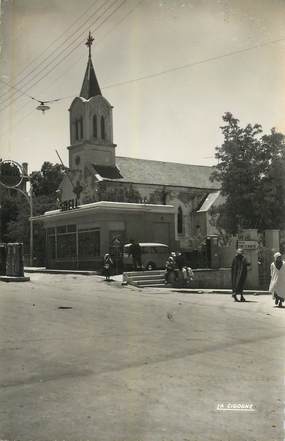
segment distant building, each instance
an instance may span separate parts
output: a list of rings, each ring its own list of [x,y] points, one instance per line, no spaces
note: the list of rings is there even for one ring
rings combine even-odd
[[[113,107],[102,95],[91,58],[91,49],[92,39],[90,35],[87,43],[89,54],[87,66],[79,97],[74,98],[69,110],[70,119],[69,174],[64,177],[59,189],[60,209],[52,212],[48,212],[38,218],[43,221],[47,229],[48,265],[59,267],[92,267],[101,260],[105,252],[109,252],[115,238],[119,238],[120,243],[128,242],[131,238],[141,241],[163,242],[169,244],[171,248],[191,248],[198,228],[200,237],[206,237],[209,222],[202,219],[203,215],[197,213],[211,193],[211,201],[215,201],[218,194],[218,185],[210,181],[212,167],[121,157],[116,155],[116,145],[113,140]]]

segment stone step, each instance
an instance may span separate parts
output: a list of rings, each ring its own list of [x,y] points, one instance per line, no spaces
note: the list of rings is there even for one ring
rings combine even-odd
[[[164,274],[154,274],[149,275],[145,274],[146,275],[132,276],[128,276],[128,279],[131,280],[155,280],[160,279],[160,280],[164,279]]]
[[[164,279],[165,271],[163,270],[155,270],[153,271],[145,271],[127,272],[123,273],[123,282],[126,283],[134,285],[135,286],[142,287],[160,286],[158,287],[164,286]]]
[[[150,279],[146,280],[135,280],[129,281],[129,283],[133,283],[137,286],[141,286],[139,287],[145,286],[156,285],[160,284],[164,284],[164,279],[158,279],[156,280]]]
[[[161,283],[157,284],[147,284],[141,285],[138,287],[143,288],[165,288],[165,284],[164,283]]]
[[[127,276],[128,277],[144,276],[147,275],[147,276],[154,275],[164,275],[165,271],[163,270],[154,270],[152,271],[140,271],[124,272],[123,274]]]

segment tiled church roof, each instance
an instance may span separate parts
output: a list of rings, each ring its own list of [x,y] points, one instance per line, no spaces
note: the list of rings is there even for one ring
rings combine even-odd
[[[210,176],[213,170],[213,167],[207,166],[201,166],[149,160],[126,157],[116,157],[116,164],[119,172],[122,177],[121,179],[116,177],[117,172],[111,176],[109,172],[107,171],[108,167],[105,167],[99,171],[98,167],[94,165],[94,167],[103,179],[111,179],[116,181],[137,183],[144,184],[148,184],[165,185],[187,187],[206,189],[218,189],[219,185],[210,181]]]
[[[96,174],[100,175],[100,177],[104,179],[120,180],[123,178],[122,177],[117,167],[104,166],[100,165],[96,165],[92,164],[94,169],[95,169]]]

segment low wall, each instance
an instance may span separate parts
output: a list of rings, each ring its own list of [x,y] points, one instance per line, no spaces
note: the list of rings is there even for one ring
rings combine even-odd
[[[195,278],[191,282],[191,288],[201,288],[208,289],[206,288],[215,289],[232,289],[231,282],[231,268],[221,268],[219,269],[194,269]],[[245,289],[260,289],[258,282],[258,279],[254,285],[248,277],[245,284]]]
[[[219,269],[194,269],[193,271],[195,275],[194,279],[191,282],[191,288],[203,288],[205,289],[209,288],[214,289],[231,289],[231,268],[221,268]]]

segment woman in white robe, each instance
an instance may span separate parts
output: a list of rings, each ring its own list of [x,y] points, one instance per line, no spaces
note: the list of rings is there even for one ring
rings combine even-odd
[[[272,294],[273,299],[275,299],[275,303],[278,307],[282,307],[282,303],[284,302],[285,296],[285,261],[282,260],[282,256],[279,252],[274,254],[274,263],[273,261],[270,267],[271,273],[271,280],[269,290]]]

